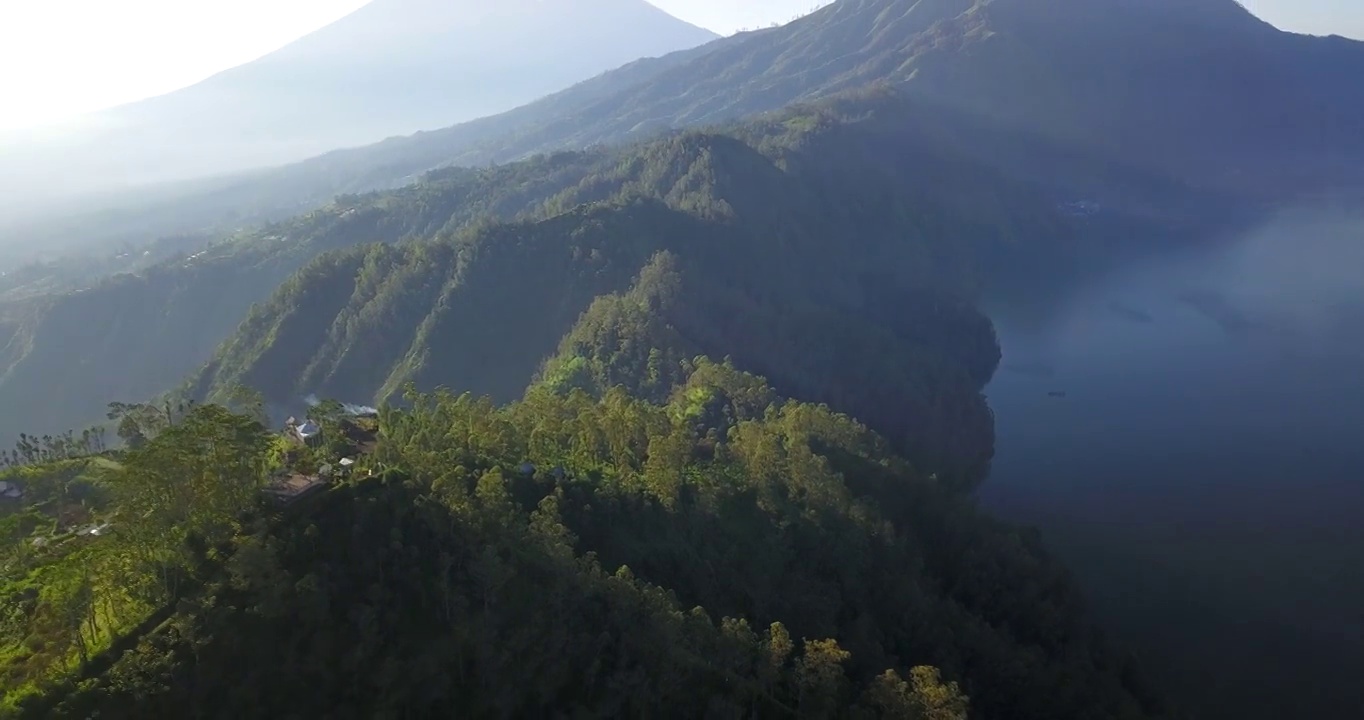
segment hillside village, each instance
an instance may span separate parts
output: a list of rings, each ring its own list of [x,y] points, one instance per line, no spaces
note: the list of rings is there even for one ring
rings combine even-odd
[[[279,467],[274,471],[264,491],[266,495],[279,502],[289,504],[320,490],[333,480],[345,478],[355,472],[360,460],[373,452],[377,443],[378,414],[371,409],[340,405],[341,414],[323,413],[321,421],[306,417],[301,421],[294,417],[288,417],[279,435],[285,446]]]
[[[116,476],[124,470],[120,455],[129,447],[125,438],[125,449],[110,449],[101,444],[71,445],[85,449],[59,453],[29,453],[26,461],[16,450],[14,462],[0,466],[0,537],[24,541],[35,550],[50,550],[71,540],[99,538],[117,530]],[[359,471],[371,475],[363,460],[376,449],[378,417],[376,409],[336,403],[313,403],[320,410],[301,420],[291,417],[271,437],[274,447],[271,469],[260,493],[275,504],[289,505]],[[128,435],[134,446],[146,441],[142,430]]]

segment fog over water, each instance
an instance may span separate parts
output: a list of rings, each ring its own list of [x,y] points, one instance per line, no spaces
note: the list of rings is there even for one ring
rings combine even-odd
[[[1281,213],[1250,232],[1189,250],[1159,254],[1076,288],[1058,301],[1016,297],[993,298],[986,306],[997,327],[1005,359],[986,393],[997,416],[997,454],[992,477],[983,491],[984,502],[1000,514],[1041,527],[1052,548],[1070,563],[1096,609],[1178,693],[1199,694],[1209,717],[1226,716],[1233,702],[1272,712],[1254,693],[1217,687],[1250,676],[1267,698],[1295,683],[1308,698],[1364,703],[1357,676],[1364,667],[1364,212],[1303,208]]]

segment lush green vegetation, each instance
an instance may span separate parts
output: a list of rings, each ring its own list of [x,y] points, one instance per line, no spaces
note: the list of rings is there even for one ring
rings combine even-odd
[[[452,393],[407,394],[404,407],[381,410],[378,448],[368,461],[382,475],[334,484],[330,491],[277,511],[251,502],[272,446],[251,417],[204,405],[127,455],[108,485],[119,490],[121,531],[87,547],[111,558],[118,582],[90,580],[100,599],[120,588],[122,625],[106,620],[65,645],[65,659],[30,671],[30,689],[6,695],[16,712],[32,717],[315,716],[432,715],[454,707],[479,716],[567,713],[835,717],[960,718],[979,718],[1152,717],[1161,714],[1128,663],[1097,639],[1063,570],[1046,557],[1034,536],[983,518],[967,497],[917,470],[867,427],[828,408],[784,399],[761,379],[698,357],[661,401],[636,398],[619,384],[596,398],[577,388],[538,383],[508,407]],[[30,611],[24,643],[34,644],[41,612]],[[185,487],[165,482],[167,470],[192,480]],[[125,640],[100,655],[116,630]],[[48,567],[79,567],[68,556]]]
[[[730,356],[794,396],[827,403],[864,419],[933,471],[968,485],[983,477],[991,452],[991,420],[979,391],[992,374],[999,354],[989,323],[970,306],[976,289],[1002,266],[1046,271],[1072,256],[1076,227],[1049,206],[1045,195],[900,133],[886,96],[875,94],[801,109],[726,133],[685,133],[613,154],[553,156],[513,172],[524,177],[535,167],[578,168],[578,180],[550,196],[533,213],[511,222],[483,222],[438,233],[434,242],[363,246],[324,254],[285,282],[270,300],[257,306],[188,389],[193,398],[211,400],[240,383],[261,389],[271,406],[286,408],[313,393],[372,403],[393,397],[407,382],[472,390],[504,402],[515,398],[566,341],[582,363],[598,361],[580,346],[598,343],[619,362],[643,363],[652,350],[669,362],[652,389],[631,386],[645,398],[668,392],[679,357]],[[633,338],[635,358],[616,358],[620,338]],[[606,388],[617,380],[609,369],[598,368],[592,381]]]
[[[33,330],[22,362],[62,365],[71,335],[43,335],[55,313],[67,313],[77,329],[105,338],[105,357],[146,363],[111,384],[150,395],[191,352],[162,352],[171,334],[187,346],[208,337],[214,321],[199,310],[235,282],[262,288],[292,267],[303,267],[257,308],[185,391],[208,404],[110,405],[107,426],[124,443],[91,518],[114,532],[65,542],[70,525],[16,524],[11,618],[8,707],[33,716],[178,715],[190,706],[234,714],[418,713],[458,703],[494,714],[536,713],[550,707],[609,713],[664,707],[699,712],[961,718],[966,700],[980,717],[1146,717],[1157,713],[1127,664],[1096,640],[1073,591],[1033,538],[981,518],[962,491],[983,479],[992,450],[991,416],[979,392],[1000,357],[990,326],[970,300],[997,265],[1067,256],[1072,228],[1039,190],[1010,181],[897,128],[893,99],[875,94],[797,110],[725,133],[685,133],[624,150],[563,154],[485,171],[445,170],[406,190],[338,198],[334,206],[137,277],[125,277],[48,308]],[[282,466],[308,475],[343,453],[334,404],[317,409],[328,442],[300,451],[263,432],[266,410],[289,408],[311,393],[398,401],[381,419],[377,462],[388,480],[341,485],[277,512],[261,492]],[[495,400],[398,395],[408,384],[472,389]],[[68,399],[111,383],[98,376],[62,389]],[[772,385],[703,357],[725,357],[770,377]],[[51,457],[20,471],[61,473]],[[828,407],[866,419],[879,435]]]
[[[264,430],[258,394],[240,388],[233,398],[239,413],[217,405],[185,407],[114,403],[109,410],[124,448],[107,449],[104,428],[59,437],[23,438],[5,456],[0,500],[0,713],[9,716],[69,678],[92,674],[176,612],[179,603],[203,591],[205,578],[216,572],[242,532],[275,501],[262,491],[275,479],[293,472],[316,473],[319,465],[358,455],[367,432],[332,404],[318,407],[322,441],[308,446]]]
[[[259,462],[267,436],[259,423],[213,406],[195,409],[132,450],[110,453],[88,443],[21,441],[12,456],[22,461],[0,476],[11,487],[22,488],[22,497],[5,497],[0,506],[3,541],[0,558],[4,573],[0,594],[0,670],[4,691],[0,706],[12,711],[19,699],[40,691],[44,684],[87,666],[95,656],[185,591],[185,561],[198,548],[203,549],[234,536],[236,513],[252,504],[264,471]]]
[[[973,306],[980,287],[1002,279],[1032,287],[1115,244],[1221,218],[1223,194],[1278,194],[1301,179],[1349,177],[1359,135],[1346,122],[1259,112],[1263,98],[1347,87],[1360,55],[1352,46],[1276,35],[1222,0],[1167,5],[1163,16],[1066,0],[1021,13],[1022,3],[844,0],[789,27],[730,38],[699,51],[634,65],[504,116],[234,181],[108,227],[121,234],[176,227],[187,233],[74,268],[38,267],[0,277],[0,438],[18,437],[0,478],[23,495],[0,500],[0,709],[27,717],[427,716],[456,706],[476,715],[615,714],[981,718],[1139,718],[1164,714],[1130,662],[1098,639],[1065,572],[1046,556],[1036,535],[985,518],[970,500],[993,456],[993,419],[980,393],[1000,358],[992,326]],[[314,408],[323,440],[303,447],[265,429],[312,394],[391,405],[358,435],[335,402]],[[281,508],[271,484],[306,476],[362,449],[379,477],[336,483]],[[1245,79],[1250,57],[1285,60],[1252,97],[1203,92],[1218,72]],[[651,135],[665,124],[696,125],[825,97],[735,125]],[[1198,72],[1170,72],[1204,51],[1209,28],[1225,39]],[[478,169],[440,167],[452,161],[508,160],[565,147],[581,148]],[[169,401],[105,407],[111,399],[155,397],[191,375]],[[273,222],[204,246],[203,237],[266,220]],[[105,430],[28,437],[101,419]],[[1065,211],[1080,199],[1101,210],[1078,218]],[[605,150],[591,143],[645,137],[632,146]],[[1303,68],[1332,68],[1308,83]]]

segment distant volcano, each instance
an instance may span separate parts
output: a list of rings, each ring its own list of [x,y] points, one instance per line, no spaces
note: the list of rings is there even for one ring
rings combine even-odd
[[[438,128],[510,109],[642,57],[656,56],[706,43],[718,36],[672,17],[643,0],[576,0],[572,2],[441,0],[375,0],[354,13],[253,62],[223,72],[183,90],[98,113],[87,118],[91,130],[48,142],[0,147],[0,193],[60,194],[203,176],[283,164],[339,148],[375,142],[391,136]]]

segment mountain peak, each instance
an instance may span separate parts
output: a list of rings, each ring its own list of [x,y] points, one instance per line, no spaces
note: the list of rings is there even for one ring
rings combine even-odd
[[[643,0],[506,0],[494,3],[465,0],[374,0],[353,13],[258,60],[224,72],[177,92],[101,113],[98,131],[65,141],[61,147],[36,146],[7,148],[0,155],[0,190],[29,194],[46,186],[62,192],[80,191],[79,184],[146,183],[280,165],[332,150],[441,127],[506,110],[640,58],[657,56],[707,43],[717,35],[676,19]]]
[[[605,32],[612,41],[630,46],[640,45],[618,32],[623,27],[635,28],[645,39],[660,32],[670,41],[662,44],[662,52],[694,46],[717,38],[715,34],[672,17],[644,0],[504,0],[494,3],[465,0],[373,0],[350,15],[282,49],[276,54],[290,55],[304,50],[355,53],[370,60],[369,44],[386,41],[405,42],[427,38],[459,39],[469,56],[496,49],[496,43],[507,42],[497,35],[515,34],[539,37],[549,34],[577,33],[590,36]],[[520,52],[542,53],[549,49],[533,46],[523,40],[515,46]],[[493,34],[489,36],[450,37],[471,30]],[[625,52],[621,63],[643,56]]]
[[[1225,30],[1272,27],[1258,18],[1237,0],[976,0],[976,4],[1001,12],[1012,20],[1025,18],[1070,24],[1079,22],[1096,23],[1095,30],[1107,30],[1115,20],[1130,20],[1136,18],[1191,27]]]

